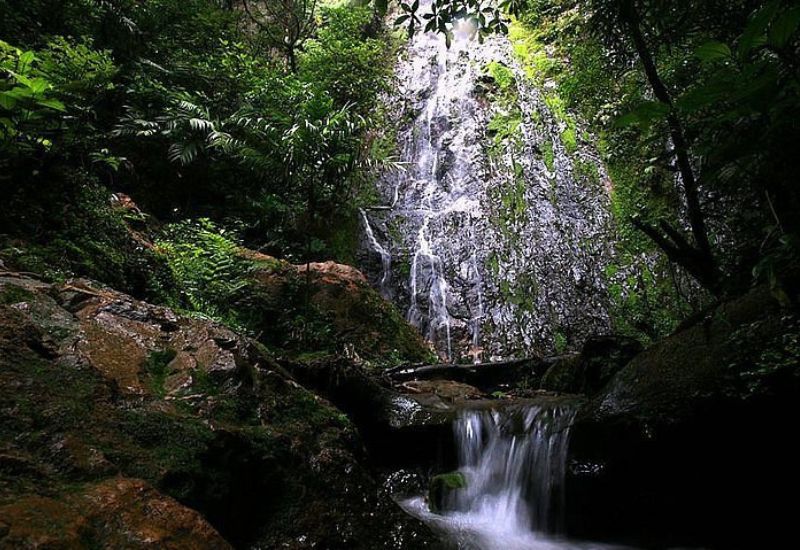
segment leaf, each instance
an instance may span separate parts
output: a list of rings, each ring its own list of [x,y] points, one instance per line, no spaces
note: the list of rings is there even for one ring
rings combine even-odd
[[[30,51],[26,51],[19,56],[19,63],[21,67],[25,68],[31,64],[36,58],[34,52]]]
[[[44,92],[51,88],[51,84],[46,80],[42,78],[36,78],[30,79],[30,87],[31,91],[35,94],[39,94]]]
[[[768,38],[769,43],[776,48],[780,49],[788,45],[792,37],[796,32],[800,23],[800,5],[780,15],[774,22],[769,29]]]
[[[54,99],[51,98],[47,99],[41,99],[37,101],[39,105],[53,109],[62,112],[66,111],[65,105],[61,101]]]
[[[728,45],[718,41],[708,41],[696,49],[695,55],[698,59],[704,62],[712,62],[732,58],[732,51]]]
[[[751,51],[762,46],[766,43],[766,29],[774,18],[782,0],[772,0],[754,15],[739,40],[737,52],[740,59],[744,60]]]
[[[13,109],[17,102],[16,98],[6,92],[2,92],[0,95],[0,107],[9,110]]]
[[[730,83],[727,79],[721,78],[716,78],[711,80],[705,85],[693,89],[682,95],[676,102],[678,108],[687,113],[698,111],[721,101],[727,97],[730,91]]]
[[[655,121],[663,119],[669,113],[670,108],[667,104],[656,101],[649,101],[641,104],[630,112],[620,117],[615,121],[615,125],[619,128],[623,128],[635,125],[646,128],[652,125]]]

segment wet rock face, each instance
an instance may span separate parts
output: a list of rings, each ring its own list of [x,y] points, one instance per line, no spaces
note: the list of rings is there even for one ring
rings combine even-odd
[[[575,536],[624,540],[660,547],[684,545],[717,548],[778,548],[792,535],[793,521],[784,503],[793,497],[800,478],[796,468],[800,455],[791,435],[798,429],[796,409],[800,391],[800,317],[796,308],[781,308],[766,288],[757,288],[747,295],[717,307],[706,319],[675,334],[635,357],[581,410],[572,431],[568,493],[569,533]]]
[[[347,418],[326,401],[303,388],[256,343],[211,321],[181,316],[168,309],[148,304],[85,280],[51,285],[7,271],[0,276],[0,547],[63,546],[197,548],[256,547],[273,548],[336,548],[425,547],[431,539],[426,529],[400,511],[362,465],[363,453],[359,436]]]
[[[542,355],[573,349],[592,334],[609,332],[604,270],[613,258],[609,204],[603,169],[590,149],[580,144],[564,144],[565,121],[554,114],[511,57],[511,44],[503,37],[488,38],[483,45],[459,36],[448,51],[441,36],[419,35],[410,44],[407,57],[397,65],[397,91],[390,101],[396,108],[396,119],[405,121],[399,131],[398,155],[407,169],[387,174],[378,185],[386,207],[365,213],[364,264],[374,285],[401,308],[446,361]],[[492,61],[505,64],[515,80],[505,94],[511,95],[510,104],[493,103],[487,93],[498,86],[486,73],[486,66]],[[496,131],[487,130],[494,119],[505,120],[510,135],[499,144]]]

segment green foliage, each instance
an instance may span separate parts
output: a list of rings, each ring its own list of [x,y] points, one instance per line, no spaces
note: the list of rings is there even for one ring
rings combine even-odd
[[[144,370],[150,377],[150,383],[151,389],[155,395],[162,397],[166,394],[165,385],[166,380],[169,373],[169,365],[176,356],[177,352],[171,349],[157,351],[151,352],[146,359],[144,366]]]
[[[297,73],[287,74],[282,60],[239,10],[227,10],[222,4],[203,0],[99,3],[77,0],[58,3],[36,0],[7,9],[3,0],[3,11],[13,15],[0,23],[0,35],[18,48],[3,43],[0,58],[0,180],[9,181],[20,203],[64,203],[64,187],[74,184],[63,177],[79,165],[89,178],[113,190],[124,189],[145,209],[163,220],[208,217],[220,223],[248,227],[241,235],[250,246],[267,248],[273,254],[296,259],[352,256],[353,235],[328,236],[328,220],[350,216],[366,184],[370,149],[367,121],[391,72],[390,39],[368,8],[323,7],[314,20],[315,34],[297,54]],[[15,212],[5,203],[0,209],[4,217]]]
[[[554,347],[556,354],[561,355],[565,353],[567,349],[568,343],[567,336],[560,330],[555,333],[554,338]]]
[[[0,152],[4,155],[33,154],[37,151],[49,149],[53,145],[48,133],[57,127],[57,113],[65,111],[65,107],[53,94],[53,85],[40,70],[40,61],[32,51],[23,51],[0,40],[0,129],[2,133],[0,143]]]
[[[549,140],[545,140],[540,146],[543,161],[548,170],[552,173],[555,169],[555,151],[553,142]]]
[[[375,104],[379,93],[385,90],[392,68],[386,61],[386,38],[374,31],[374,19],[372,9],[349,7],[323,8],[321,15],[324,23],[314,39],[307,43],[300,59],[300,75],[303,80],[327,91],[338,106],[351,104],[356,107],[361,115],[367,116]]]
[[[130,222],[141,224],[147,220],[132,220],[129,213],[112,205],[106,190],[87,180],[85,173],[72,173],[64,176],[69,192],[62,190],[59,184],[56,188],[44,187],[39,190],[46,198],[57,192],[65,193],[62,199],[69,207],[59,202],[41,205],[22,202],[20,197],[12,195],[6,201],[10,214],[0,221],[0,255],[9,265],[24,271],[39,273],[51,280],[61,280],[76,276],[89,277],[136,296],[156,301],[163,301],[174,295],[175,283],[162,259],[150,249],[145,247],[140,239],[129,227]],[[15,231],[21,233],[22,241],[1,234]],[[36,229],[46,225],[46,230]]]
[[[395,21],[395,25],[405,29],[410,38],[418,32],[436,32],[445,36],[448,48],[454,38],[454,28],[463,21],[469,24],[468,30],[481,42],[488,35],[508,32],[508,22],[505,17],[505,13],[518,14],[525,4],[527,0],[500,0],[495,3],[488,4],[480,0],[438,0],[421,10],[419,0],[409,1],[397,0],[402,13]],[[385,13],[388,2],[384,0],[372,0],[381,13]]]
[[[492,61],[487,65],[486,70],[502,92],[509,92],[516,84],[516,78],[512,70],[504,64],[496,61]]]
[[[171,225],[165,228],[162,236],[156,243],[158,251],[165,259],[181,291],[185,304],[188,309],[235,325],[239,325],[233,306],[244,290],[248,287],[249,281],[247,277],[253,266],[240,256],[240,250],[232,235],[217,227],[209,219],[201,219],[193,222],[189,221]]]

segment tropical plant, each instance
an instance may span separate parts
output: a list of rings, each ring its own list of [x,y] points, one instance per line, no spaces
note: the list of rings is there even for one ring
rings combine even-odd
[[[45,151],[52,146],[52,135],[59,127],[58,113],[66,112],[64,104],[56,97],[53,84],[40,70],[41,62],[33,51],[23,51],[0,40],[0,133],[0,150],[5,158],[0,158],[0,162],[8,162],[8,157],[23,154],[33,155],[40,151]]]

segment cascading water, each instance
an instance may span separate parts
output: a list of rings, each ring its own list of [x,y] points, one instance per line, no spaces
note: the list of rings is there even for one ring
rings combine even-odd
[[[388,288],[388,284],[391,274],[391,255],[378,241],[375,236],[371,225],[365,211],[361,208],[360,212],[364,225],[366,235],[371,248],[380,256],[381,260],[382,268],[380,280],[378,284],[379,291],[383,297],[388,299],[391,297]]]
[[[459,471],[464,477],[467,487],[453,490],[445,496],[442,513],[432,513],[423,496],[402,502],[405,509],[441,533],[459,549],[480,550],[608,550],[609,546],[568,541],[558,537],[563,531],[564,485],[570,425],[577,409],[572,405],[526,406],[519,405],[503,409],[463,411],[454,423],[454,429],[459,461]]]
[[[569,424],[575,412],[569,407],[544,408],[530,407],[509,413],[496,411],[465,411],[454,425],[461,472],[469,479],[466,490],[451,493],[448,509],[474,516],[500,532],[527,533],[533,530],[545,532],[560,532],[562,528],[563,492]]]
[[[385,205],[366,211],[363,266],[374,285],[406,312],[408,318],[434,345],[443,360],[489,359],[556,352],[558,340],[578,344],[591,334],[608,330],[607,295],[604,278],[607,266],[613,259],[608,192],[602,182],[606,174],[588,144],[579,143],[575,151],[562,143],[567,123],[555,116],[544,97],[515,62],[510,41],[505,37],[488,37],[482,44],[472,38],[466,25],[458,25],[450,49],[439,34],[415,35],[397,66],[395,93],[387,100],[398,126],[397,156],[404,169],[387,172],[377,184]],[[516,76],[513,106],[499,106],[485,89],[487,67],[491,62],[504,64]],[[499,149],[489,123],[509,109],[519,113],[518,135]],[[582,174],[593,172],[598,180],[591,182]]]

